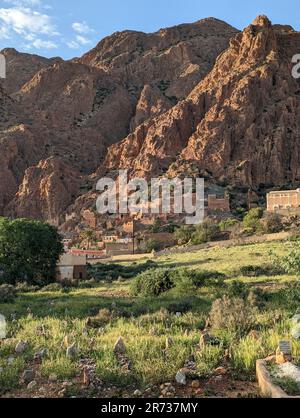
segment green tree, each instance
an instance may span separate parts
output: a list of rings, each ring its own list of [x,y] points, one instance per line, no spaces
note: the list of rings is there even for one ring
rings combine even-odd
[[[0,270],[2,274],[2,281],[12,284],[18,282],[25,281],[31,284],[45,284],[55,280],[55,269],[60,256],[63,252],[63,248],[62,239],[56,228],[47,224],[37,221],[24,219],[10,220],[6,218],[0,218]]]
[[[196,245],[212,241],[217,239],[220,233],[220,228],[218,224],[209,219],[207,219],[201,224],[197,226],[195,231],[192,236],[192,242],[195,246]]]
[[[88,229],[88,230],[83,231],[81,234],[81,238],[86,241],[88,245],[88,249],[90,249],[91,245],[92,242],[95,241],[95,234],[93,230]]]
[[[258,232],[262,230],[263,228],[261,221],[261,219],[263,215],[263,209],[259,208],[254,208],[256,209],[251,209],[244,218],[243,223],[243,224],[245,228],[249,228],[253,230],[253,232]]]

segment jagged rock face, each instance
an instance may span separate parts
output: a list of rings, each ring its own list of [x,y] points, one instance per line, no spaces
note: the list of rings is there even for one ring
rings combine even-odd
[[[300,83],[292,78],[292,56],[300,51],[300,35],[288,26],[272,25],[266,17],[260,16],[241,33],[217,19],[206,19],[195,24],[166,29],[153,34],[125,31],[105,39],[82,58],[67,62],[56,59],[45,60],[35,57],[29,60],[20,76],[11,74],[6,87],[0,89],[0,176],[0,213],[11,216],[24,216],[47,220],[56,224],[63,222],[65,212],[80,212],[85,205],[94,205],[96,197],[93,188],[101,173],[126,167],[133,174],[149,177],[166,173],[172,175],[197,173],[210,177],[212,182],[225,177],[230,184],[258,189],[261,184],[281,185],[300,182]],[[10,64],[11,68],[19,68],[14,62],[23,62],[27,57],[18,55]],[[6,50],[8,55],[16,56],[16,51]]]
[[[200,173],[209,172],[215,179],[226,176],[231,183],[258,188],[260,184],[271,184],[278,185],[300,181],[299,161],[300,141],[300,87],[298,82],[291,77],[291,59],[300,41],[300,34],[293,32],[291,28],[277,27],[273,28],[269,20],[263,16],[259,16],[252,24],[241,33],[232,38],[229,48],[218,58],[212,71],[198,84],[187,98],[162,115],[140,126],[122,142],[110,147],[105,163],[110,170],[119,167],[133,169],[133,172],[148,176],[169,170],[169,174],[177,174],[186,170],[187,165],[195,167]]]
[[[7,92],[9,94],[15,93],[39,71],[50,66],[56,62],[59,62],[63,61],[59,58],[48,59],[37,55],[33,55],[24,53],[20,53],[12,48],[7,48],[0,51],[1,54],[5,56],[6,60],[6,79],[0,82]]]
[[[238,31],[225,23],[214,19],[206,19],[196,23],[162,30],[154,34],[127,32],[117,33],[105,39],[93,50],[81,58],[66,62],[58,58],[50,59],[19,53],[11,48],[1,51],[7,58],[7,77],[0,91],[0,133],[1,163],[0,170],[1,182],[0,215],[33,217],[46,220],[56,224],[62,221],[66,210],[78,197],[80,202],[85,201],[84,194],[91,188],[92,174],[104,170],[103,161],[109,145],[117,143],[145,123],[173,108],[178,101],[185,98],[204,76],[211,70],[218,55],[228,47],[230,39]]]
[[[237,33],[236,29],[217,19],[207,18],[193,24],[180,25],[176,27],[163,29],[153,34],[146,34],[141,32],[125,31],[104,39],[92,50],[81,58],[80,62],[98,68],[115,75],[124,83],[128,84],[132,88],[141,91],[141,87],[153,81],[168,97],[175,97],[182,100],[191,90],[210,70],[214,64],[216,58],[228,45],[228,39]]]
[[[19,217],[27,217],[30,212],[30,217],[37,219],[47,219],[53,224],[58,225],[64,221],[62,214],[79,194],[80,187],[82,184],[82,176],[76,169],[71,167],[58,157],[51,157],[46,160],[42,160],[35,166],[26,169],[22,182],[14,198],[7,207],[8,212],[12,208],[14,216]]]

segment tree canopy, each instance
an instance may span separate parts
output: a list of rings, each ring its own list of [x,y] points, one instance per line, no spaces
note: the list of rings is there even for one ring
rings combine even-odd
[[[0,281],[12,284],[24,281],[35,284],[42,284],[49,283],[55,280],[55,271],[56,265],[63,251],[62,239],[56,228],[47,224],[38,221],[23,219],[10,220],[6,218],[0,218],[0,270],[1,274]]]

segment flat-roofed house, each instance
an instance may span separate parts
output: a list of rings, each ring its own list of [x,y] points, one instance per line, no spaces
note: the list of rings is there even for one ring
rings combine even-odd
[[[69,253],[64,253],[61,257],[57,265],[56,272],[56,277],[57,281],[66,280],[64,279],[71,280],[87,280],[87,260],[85,255],[76,255]]]
[[[268,193],[267,198],[267,211],[270,212],[280,213],[289,212],[300,212],[300,188],[295,190],[275,191]]]

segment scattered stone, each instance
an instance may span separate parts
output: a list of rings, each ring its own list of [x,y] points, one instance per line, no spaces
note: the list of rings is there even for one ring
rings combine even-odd
[[[296,314],[292,319],[292,325],[291,334],[294,339],[299,340],[300,340],[300,314]]]
[[[84,387],[88,387],[98,389],[102,388],[103,384],[101,380],[98,377],[96,371],[97,367],[94,361],[90,359],[81,359],[80,362],[80,369],[82,370],[83,376],[83,381]]]
[[[10,365],[12,365],[14,363],[15,359],[13,356],[10,356],[7,360],[7,364]]]
[[[52,373],[51,375],[50,373],[49,379],[48,379],[50,383],[56,383],[58,380],[58,378],[56,374]]]
[[[36,332],[38,336],[45,336],[46,334],[46,332],[45,325],[43,324],[39,325],[38,325],[36,329]]]
[[[73,360],[76,358],[77,354],[77,352],[76,343],[74,343],[68,347],[66,351],[66,357]]]
[[[22,377],[21,379],[23,383],[28,384],[33,381],[35,377],[35,373],[34,370],[28,369],[23,372]]]
[[[176,317],[181,317],[182,315],[182,313],[180,312],[176,312]]]
[[[193,380],[191,384],[191,387],[195,389],[201,388],[200,387],[200,381],[198,380]]]
[[[18,354],[22,354],[28,347],[29,345],[27,341],[19,341],[16,346],[15,348],[15,352]]]
[[[203,332],[200,338],[200,348],[202,348],[209,345],[219,345],[220,343],[220,341],[215,337],[211,335],[207,332]]]
[[[178,371],[175,378],[176,382],[182,385],[186,385],[187,383],[187,379],[186,370],[184,369],[182,369]]]
[[[289,341],[282,341],[279,343],[279,347],[277,348],[276,355],[276,364],[280,364],[279,365],[283,364],[292,360],[291,349],[291,345]]]
[[[142,392],[139,390],[134,390],[136,391],[132,394],[136,397],[138,397],[142,396]]]
[[[62,390],[58,392],[58,396],[61,398],[64,398],[66,393],[66,388],[62,389]]]
[[[227,374],[227,369],[224,367],[219,367],[215,369],[214,374],[218,376],[223,376]]]
[[[300,389],[300,367],[297,366],[289,362],[287,362],[278,366],[278,376],[282,378],[289,378],[296,382]]]
[[[166,340],[166,350],[170,349],[173,344],[173,339],[171,337],[167,337]]]
[[[122,337],[119,337],[114,347],[114,353],[117,354],[125,354],[126,352],[126,347],[124,341]]]
[[[37,361],[41,361],[42,359],[47,357],[48,355],[48,349],[45,348],[38,352],[34,354],[34,360]]]
[[[69,381],[64,381],[62,385],[64,388],[70,387],[73,386],[73,383]]]
[[[63,342],[63,346],[66,348],[68,348],[71,344],[69,340],[69,336],[67,334],[64,338]]]
[[[37,382],[34,380],[30,382],[27,387],[28,390],[32,390],[33,389],[37,386]]]

